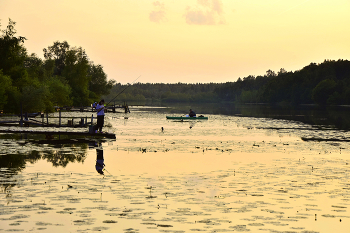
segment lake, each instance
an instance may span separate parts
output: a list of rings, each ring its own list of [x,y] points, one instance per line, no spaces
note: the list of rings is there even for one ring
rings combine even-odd
[[[94,141],[88,144],[74,143],[56,145],[37,143],[35,137],[19,135],[0,135],[0,182],[1,186],[0,211],[0,231],[49,232],[248,232],[348,232],[350,228],[350,187],[349,112],[347,107],[324,109],[308,106],[297,108],[279,108],[261,105],[236,106],[235,105],[212,105],[132,106],[129,113],[106,113],[104,132],[116,133],[116,140]],[[199,115],[209,116],[209,120],[167,120],[166,115],[177,116],[188,114],[190,107]],[[61,113],[67,116],[91,116],[91,113]],[[105,164],[102,174],[97,171],[96,162]]]

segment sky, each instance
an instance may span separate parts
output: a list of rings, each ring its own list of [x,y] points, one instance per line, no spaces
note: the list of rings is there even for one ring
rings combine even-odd
[[[267,70],[278,71],[282,68],[288,71],[296,71],[312,63],[322,63],[325,59],[336,60],[341,59],[350,60],[350,0],[189,0],[0,0],[0,19],[2,31],[7,26],[9,17],[16,23],[17,36],[23,36],[27,38],[24,44],[29,54],[34,53],[43,59],[43,50],[57,41],[66,41],[73,47],[83,47],[92,63],[102,65],[108,79],[124,84],[133,82],[150,83],[219,83],[232,82],[250,75],[265,75]]]

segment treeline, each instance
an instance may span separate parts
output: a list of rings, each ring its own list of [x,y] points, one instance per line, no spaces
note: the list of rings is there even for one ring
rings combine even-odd
[[[71,47],[66,41],[62,42],[55,41],[53,45],[43,49],[44,55],[44,59],[40,59],[35,53],[29,55],[24,45],[26,38],[21,36],[16,36],[15,22],[10,19],[7,28],[1,31],[0,44],[0,110],[10,113],[18,113],[22,107],[25,112],[53,111],[54,106],[84,106],[89,105],[108,92],[114,84],[114,81],[107,81],[107,77],[101,65],[95,65],[88,57],[84,50],[80,47]]]
[[[215,93],[214,90],[222,84],[211,83],[207,84],[196,83],[198,84],[189,84],[181,83],[171,84],[157,83],[153,84],[149,83],[139,83],[123,85],[119,83],[112,87],[109,95],[105,96],[107,102],[113,99],[117,102],[119,101],[121,102],[125,101],[132,102],[158,101],[167,102],[215,102],[219,101],[218,97]]]
[[[138,101],[187,102],[205,102],[209,103],[222,102],[249,103],[289,104],[293,105],[304,104],[335,105],[341,105],[350,104],[350,62],[346,60],[326,60],[320,64],[312,63],[298,71],[292,72],[288,72],[282,68],[276,73],[269,69],[264,76],[251,76],[240,78],[235,82],[201,84],[203,83],[191,84],[179,83],[175,84],[149,83],[143,84],[141,83],[122,85],[118,83],[112,89],[110,94],[104,97],[108,100],[115,98],[116,101]]]
[[[268,70],[264,76],[249,76],[232,83],[225,83],[214,91],[219,95],[221,100],[230,101],[234,101],[242,103],[268,103],[272,104],[281,103],[294,104],[292,105],[305,104],[334,105],[350,104],[350,62],[346,60],[326,60],[320,64],[312,63],[300,70],[293,72],[288,72],[281,68],[277,75],[274,71]]]

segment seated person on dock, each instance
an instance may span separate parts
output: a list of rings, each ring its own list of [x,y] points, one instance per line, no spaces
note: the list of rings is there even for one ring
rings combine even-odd
[[[97,114],[97,128],[99,132],[102,132],[102,128],[104,124],[104,114],[105,116],[104,109],[105,109],[104,106],[104,99],[103,99],[97,104],[96,108]]]
[[[190,108],[189,117],[196,117],[196,114],[193,110],[192,112],[192,108],[191,110]]]

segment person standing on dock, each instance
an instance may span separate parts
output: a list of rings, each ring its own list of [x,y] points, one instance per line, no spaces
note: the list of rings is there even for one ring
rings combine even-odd
[[[104,109],[105,111],[104,103],[104,99],[103,99],[97,104],[96,108],[97,114],[97,128],[100,133],[102,132],[102,130],[104,123],[104,118],[105,114]]]
[[[97,103],[98,102],[94,102],[92,106],[93,109],[96,109]]]

